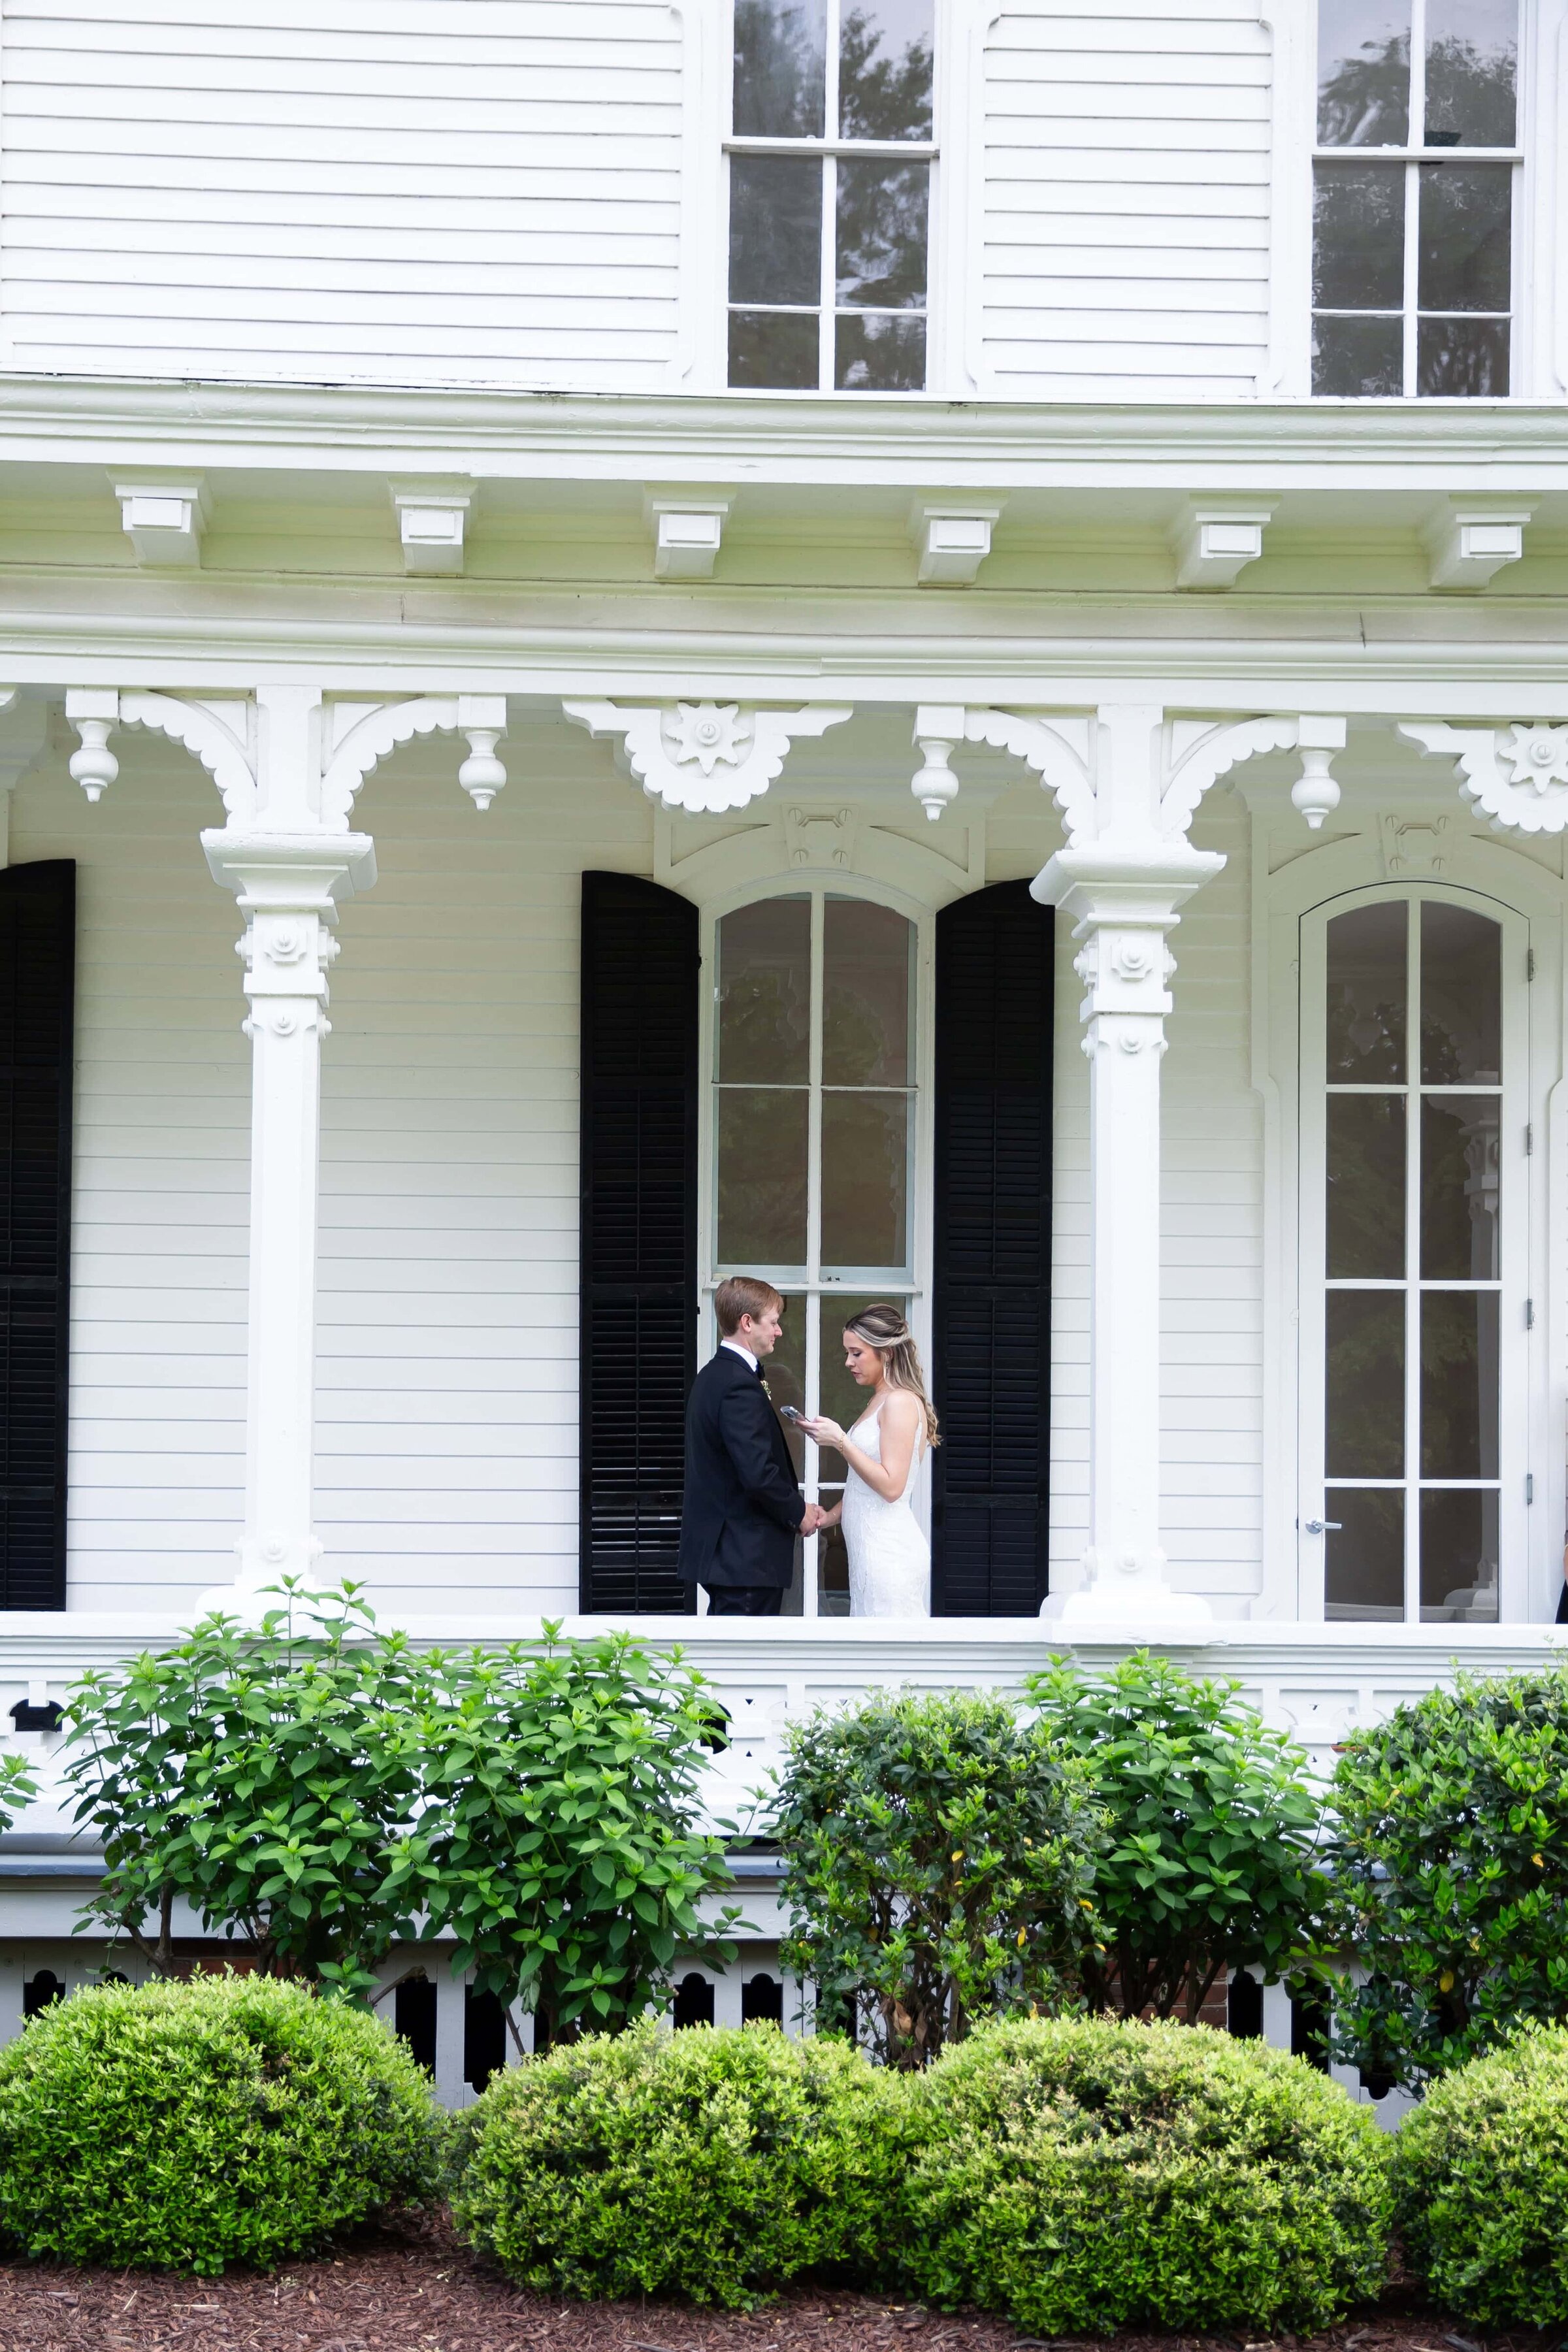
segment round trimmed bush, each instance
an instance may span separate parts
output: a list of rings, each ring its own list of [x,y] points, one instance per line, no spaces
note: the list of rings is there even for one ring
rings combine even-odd
[[[1458,2315],[1485,2326],[1561,2324],[1568,2312],[1568,2029],[1528,2026],[1509,2043],[1469,2062],[1432,2084],[1394,2137],[1392,2159],[1396,2210],[1410,2266],[1425,2276],[1434,2299]]]
[[[453,2210],[459,2230],[523,2285],[589,2298],[675,2290],[700,2303],[742,2307],[806,2268],[865,2264],[889,2233],[891,2172],[903,2087],[841,2041],[789,2039],[773,2026],[670,2032],[647,2022],[625,2033],[563,2046],[498,2078],[458,2126]]]
[[[41,2013],[0,2054],[0,2232],[29,2254],[109,2266],[171,2267],[211,2275],[237,2261],[265,2265],[312,2249],[392,2203],[427,2196],[437,2183],[439,2126],[426,2076],[382,2021],[276,1979],[226,1975],[178,1983],[90,1988]]]
[[[1390,2196],[1384,2141],[1369,2112],[1303,2061],[1200,2027],[1073,2019],[986,2027],[946,2053],[910,2093],[915,2157],[903,2188],[906,2274],[926,2299],[946,2308],[971,2302],[1043,2336],[1139,2325],[1170,2327],[1320,2327],[1380,2289],[1384,2276]]]

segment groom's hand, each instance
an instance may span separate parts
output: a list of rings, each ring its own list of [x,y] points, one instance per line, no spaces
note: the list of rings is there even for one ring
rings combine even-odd
[[[828,1513],[820,1506],[815,1503],[806,1505],[799,1530],[803,1537],[807,1537],[815,1533],[825,1524]]]

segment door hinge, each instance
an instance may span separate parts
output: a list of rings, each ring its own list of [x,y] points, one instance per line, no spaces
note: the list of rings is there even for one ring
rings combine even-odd
[[[1527,1506],[1533,1505],[1533,1474],[1527,1474],[1525,1480],[1525,1498]]]
[[[1529,1330],[1534,1328],[1534,1310],[1532,1298],[1527,1298],[1525,1305],[1525,1328]]]
[[[1531,1156],[1533,1149],[1533,1129],[1531,1124],[1527,1124],[1525,1129],[1524,1148],[1526,1156]]]
[[[1532,982],[1535,976],[1536,965],[1535,952],[1532,947],[1527,948],[1526,958],[1526,982]]]

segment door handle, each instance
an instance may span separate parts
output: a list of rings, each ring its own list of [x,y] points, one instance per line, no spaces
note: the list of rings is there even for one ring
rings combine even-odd
[[[1306,1522],[1306,1532],[1316,1535],[1320,1535],[1327,1531],[1341,1531],[1342,1523],[1315,1518]]]

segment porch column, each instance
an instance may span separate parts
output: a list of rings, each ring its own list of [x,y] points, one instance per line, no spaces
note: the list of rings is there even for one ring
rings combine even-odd
[[[1075,967],[1087,987],[1080,1009],[1090,1070],[1090,1203],[1089,1250],[1090,1464],[1085,1587],[1050,1612],[1066,1627],[1106,1627],[1142,1637],[1201,1631],[1212,1619],[1206,1601],[1170,1591],[1160,1538],[1160,1247],[1161,1176],[1160,1071],[1174,961],[1165,941],[1185,900],[1224,866],[1223,856],[1193,849],[1183,838],[1150,835],[1120,843],[1112,836],[1059,851],[1035,885],[1035,894],[1071,916],[1079,947]]]
[[[367,835],[350,833],[267,836],[223,831],[203,835],[213,877],[235,890],[247,929],[238,944],[251,1013],[243,1026],[253,1045],[246,1499],[236,1596],[258,1594],[286,1574],[310,1574],[322,1549],[313,1531],[313,1391],[319,1172],[320,1050],[328,1028],[326,969],[340,950],[333,931],[339,900],[375,882],[374,847]]]

